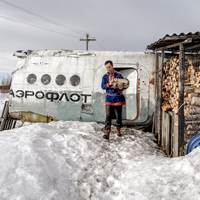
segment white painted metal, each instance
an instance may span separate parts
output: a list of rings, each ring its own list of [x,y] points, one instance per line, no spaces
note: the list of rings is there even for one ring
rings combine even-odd
[[[130,80],[130,87],[124,92],[127,97],[127,104],[124,110],[123,118],[127,120],[133,120],[139,112],[139,118],[134,122],[142,123],[146,121],[149,114],[153,113],[154,107],[154,85],[149,84],[154,77],[155,55],[150,53],[102,51],[78,51],[56,50],[46,50],[42,51],[38,51],[16,52],[14,55],[18,57],[16,67],[13,73],[11,90],[15,93],[10,95],[10,104],[11,102],[10,112],[31,111],[43,115],[52,117],[59,120],[72,120],[95,121],[104,121],[105,117],[105,92],[101,88],[101,83],[102,77],[106,72],[104,65],[106,60],[112,60],[116,69],[118,68],[123,75]],[[59,93],[59,99],[51,101],[44,97],[43,99],[36,99],[36,92],[41,91],[46,95],[47,92]],[[80,110],[84,103],[91,104],[94,110],[86,114]],[[63,74],[66,78],[65,84],[61,86],[57,85],[55,81],[57,76]],[[76,86],[72,86],[70,83],[70,78],[74,75],[78,75],[80,78],[80,84]],[[45,74],[49,74],[51,77],[51,82],[47,85],[42,84],[41,77]],[[34,74],[38,77],[34,84],[30,84],[26,81],[29,74]],[[73,93],[80,95],[80,101],[75,102],[68,97]],[[140,86],[139,91],[140,95],[139,104],[132,103],[137,102],[138,88],[138,81],[140,78]],[[69,101],[63,98],[59,101],[63,93],[67,94]],[[26,98],[21,94],[26,91],[31,91]],[[85,95],[92,95],[87,97],[87,102],[85,102]],[[73,96],[76,101],[77,96]]]

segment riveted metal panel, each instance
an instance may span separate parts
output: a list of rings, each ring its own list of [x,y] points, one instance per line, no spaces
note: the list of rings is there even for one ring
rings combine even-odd
[[[124,74],[129,78],[131,83],[129,88],[124,92],[127,99],[127,107],[125,110],[124,120],[128,120],[137,117],[136,121],[129,123],[144,123],[147,119],[148,115],[152,114],[154,107],[154,77],[155,55],[146,53],[134,52],[90,51],[47,50],[43,51],[33,51],[24,51],[16,52],[15,55],[19,57],[13,74],[13,78],[10,95],[10,107],[9,112],[33,112],[44,116],[48,116],[58,120],[102,121],[105,121],[105,92],[101,88],[101,83],[102,77],[106,72],[104,65],[105,60],[112,60],[116,68],[123,68]],[[59,75],[62,75],[66,77],[64,85],[58,85],[55,78]],[[48,74],[51,78],[51,82],[45,85],[41,81],[41,79],[44,74]],[[76,74],[80,79],[78,84],[72,85],[69,79]],[[28,83],[27,78],[31,74],[36,74],[36,79],[35,83],[31,84]],[[129,70],[127,66],[132,67]],[[138,96],[138,91],[140,92],[140,96]],[[128,107],[130,103],[130,108]]]

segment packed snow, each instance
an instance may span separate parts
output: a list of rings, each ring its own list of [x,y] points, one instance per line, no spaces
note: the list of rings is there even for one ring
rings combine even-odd
[[[144,132],[130,128],[122,128],[123,137],[117,137],[114,126],[112,129],[110,143],[102,139],[104,125],[93,122],[86,122],[60,121],[46,124],[39,123],[31,124],[10,130],[2,131],[0,135],[0,200],[82,200],[86,199],[97,200],[163,200],[179,199],[184,200],[192,199],[196,200],[200,199],[200,166],[199,162],[200,154],[200,148],[197,148],[185,157],[169,158],[159,149],[153,134]],[[1,104],[4,97],[0,94]]]

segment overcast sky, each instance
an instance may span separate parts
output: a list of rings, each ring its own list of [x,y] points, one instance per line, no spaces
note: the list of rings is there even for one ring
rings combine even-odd
[[[78,40],[85,37],[87,32],[92,37],[96,38],[97,42],[89,42],[89,50],[126,51],[132,51],[141,52],[145,51],[146,46],[165,36],[166,34],[195,32],[200,30],[200,1],[198,0],[116,0],[39,0],[0,0],[0,76],[5,73],[12,73],[17,59],[13,57],[13,53],[18,50],[39,49],[62,49],[85,50],[85,42]],[[53,24],[22,11],[24,9],[35,14],[39,15],[57,22],[70,28],[67,29],[63,27]],[[12,6],[7,4],[5,3],[12,3]],[[55,33],[56,31],[63,34]],[[74,29],[78,30],[75,33]],[[42,29],[48,29],[49,31]]]

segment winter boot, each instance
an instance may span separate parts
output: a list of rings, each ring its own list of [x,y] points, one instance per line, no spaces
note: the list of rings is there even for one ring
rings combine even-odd
[[[104,134],[103,138],[109,140],[109,135],[111,131],[112,130],[105,130],[105,136]]]
[[[117,132],[117,136],[121,137],[122,136],[120,132],[120,128],[116,128]]]

